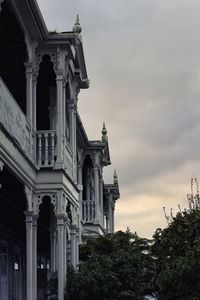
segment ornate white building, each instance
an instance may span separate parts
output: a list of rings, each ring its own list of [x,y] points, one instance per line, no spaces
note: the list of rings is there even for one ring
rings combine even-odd
[[[114,232],[114,211],[115,201],[120,197],[116,172],[115,171],[113,184],[104,184],[103,177],[103,167],[111,164],[110,159],[107,134],[104,124],[100,141],[89,141],[77,110],[78,95],[81,90],[89,87],[81,36],[81,29],[78,17],[72,31],[60,33],[49,33],[44,22],[37,4],[36,0],[0,0],[0,300],[36,300],[45,299],[44,294],[46,290],[48,277],[51,272],[58,271],[58,299],[63,300],[66,281],[66,263],[70,260],[74,267],[78,266],[78,250],[82,234]]]

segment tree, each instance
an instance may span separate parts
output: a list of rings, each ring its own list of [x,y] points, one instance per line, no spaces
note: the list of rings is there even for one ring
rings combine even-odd
[[[107,300],[112,299],[138,299],[136,300],[144,299],[144,295],[146,294],[145,281],[148,277],[148,265],[150,264],[149,257],[149,240],[140,238],[128,230],[125,232],[119,231],[114,234],[108,234],[103,236],[99,236],[95,238],[88,237],[85,245],[81,245],[80,252],[80,258],[82,261],[79,271],[75,272],[72,268],[68,268],[68,272],[67,299]]]
[[[199,299],[200,291],[200,211],[198,207],[192,208],[190,205],[190,209],[186,211],[180,212],[174,217],[172,219],[168,227],[162,230],[161,229],[157,229],[154,235],[154,243],[151,250],[152,255],[154,258],[156,269],[154,277],[152,281],[152,287],[159,299],[166,299],[168,300],[173,299],[182,300]]]

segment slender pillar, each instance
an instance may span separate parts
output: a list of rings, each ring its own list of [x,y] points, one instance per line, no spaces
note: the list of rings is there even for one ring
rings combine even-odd
[[[106,228],[107,234],[109,231],[109,223],[108,216],[108,212],[106,212]]]
[[[33,215],[32,235],[32,251],[33,257],[32,261],[33,275],[33,279],[32,277],[33,283],[33,295],[32,300],[37,300],[37,225],[38,215]]]
[[[82,173],[83,161],[79,161],[78,166],[78,176],[77,180],[79,185],[82,185]]]
[[[62,86],[62,137],[61,141],[62,145],[62,152],[63,160],[64,162],[65,154],[66,134],[65,129],[66,131],[66,87],[65,82],[63,79]]]
[[[79,239],[80,233],[79,234],[80,230],[79,228],[81,227],[77,228],[76,231],[76,269],[78,269],[79,263],[79,241],[80,237]]]
[[[25,211],[26,221],[25,219],[26,225],[26,300],[33,300],[33,269],[32,242],[32,230],[33,216],[33,212],[27,211],[26,213]]]
[[[69,102],[68,106],[69,114],[69,140],[72,147],[73,149],[73,112],[74,108],[73,101],[74,100],[70,99],[67,101]]]
[[[80,219],[82,218],[83,214],[82,213],[82,202],[83,198],[82,200],[83,188],[82,175],[83,161],[84,160],[82,160],[78,162],[78,176],[77,178],[79,190],[79,216],[82,216],[81,217],[81,218],[79,217],[79,226],[80,228]],[[85,200],[87,200],[86,198]]]
[[[35,73],[32,77],[32,126],[35,131],[37,130],[37,123],[36,119],[37,107],[37,103],[36,92],[37,82],[36,75]]]
[[[99,198],[100,203],[101,219],[100,223],[103,228],[104,228],[104,215],[103,200],[103,185],[102,172],[102,168],[100,168],[99,184],[99,194],[100,200]]]
[[[64,219],[64,230],[63,245],[63,249],[64,265],[63,263],[64,267],[64,274],[63,279],[64,283],[62,284],[64,284],[64,288],[66,287],[66,283],[67,269],[67,222],[68,218],[66,216]]]
[[[62,165],[63,159],[62,154],[63,156],[63,142],[62,144],[63,136],[63,129],[64,125],[63,122],[62,103],[63,99],[62,98],[63,86],[62,88],[63,82],[63,77],[61,73],[60,72],[56,74],[57,92],[57,161],[56,163],[58,167],[61,167]]]
[[[112,214],[112,231],[114,234],[114,205],[113,203]]]
[[[75,225],[71,225],[70,228],[71,244],[71,262],[75,269],[76,267],[76,227]]]
[[[27,62],[26,64],[25,62],[26,74],[26,112],[27,118],[30,123],[31,127],[32,127],[32,96],[32,64],[31,62]]]
[[[58,300],[64,300],[64,254],[63,248],[64,236],[64,214],[57,214],[57,226],[58,242],[57,246],[58,264]]]
[[[70,98],[68,107],[69,109],[69,119],[70,127],[70,143],[72,147],[73,157],[73,176],[76,180],[76,162],[77,158],[76,153],[76,101]]]
[[[99,170],[97,166],[95,166],[94,169],[94,181],[95,197],[95,223],[98,223],[99,222],[99,218],[98,214],[99,208],[98,210],[99,206]]]
[[[26,114],[28,121],[30,125],[30,141],[31,139],[29,151],[30,157],[34,159],[33,155],[34,151],[34,142],[32,132],[32,128],[33,118],[32,120],[33,114],[32,116],[33,101],[32,96],[33,98],[32,85],[33,85],[32,78],[32,64],[31,62],[27,62],[25,63],[26,73]]]
[[[37,129],[36,111],[37,107],[36,93],[36,89],[37,83],[36,74],[33,74],[32,77],[32,158],[35,163],[36,161],[36,151],[37,153],[36,144],[36,137],[35,132]]]
[[[108,208],[109,222],[110,226],[109,224],[110,233],[113,233],[113,226],[112,228],[113,224],[113,202],[112,195],[110,192],[109,197],[109,204],[108,202],[109,207]]]

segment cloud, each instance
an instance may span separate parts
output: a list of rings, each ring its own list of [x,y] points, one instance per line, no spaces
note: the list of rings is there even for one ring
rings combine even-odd
[[[107,1],[91,0],[60,1],[50,0],[38,0],[49,29],[70,30],[73,26],[76,13],[79,13],[83,32],[83,41],[88,73],[91,83],[90,89],[81,91],[78,104],[83,123],[90,139],[100,139],[103,120],[105,120],[108,132],[111,157],[113,166],[104,170],[105,181],[111,182],[114,168],[118,170],[121,198],[116,205],[116,229],[129,227],[141,235],[150,236],[157,227],[167,226],[162,210],[163,206],[176,208],[179,203],[183,206],[187,206],[186,195],[188,191],[191,177],[197,177],[200,164],[199,145],[200,117],[200,62],[199,58],[200,48],[199,32],[200,24],[199,12],[200,8],[200,0],[165,0],[161,1],[153,0],[111,0]]]

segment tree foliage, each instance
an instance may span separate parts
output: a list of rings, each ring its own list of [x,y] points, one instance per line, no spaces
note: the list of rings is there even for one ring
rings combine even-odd
[[[93,300],[130,299],[135,300],[145,299],[145,295],[153,295],[162,300],[196,300],[200,299],[200,213],[199,207],[191,208],[186,211],[180,212],[174,217],[165,229],[157,229],[153,237],[153,241],[141,238],[127,230],[126,232],[119,231],[114,234],[109,234],[93,238],[88,236],[84,244],[80,246],[80,259],[81,263],[78,271],[75,271],[72,267],[68,267],[66,299],[75,300]]]
[[[178,299],[182,300],[199,299],[200,291],[200,213],[199,209],[190,209],[190,210],[178,213],[172,220],[168,227],[163,230],[158,229],[154,235],[154,242],[151,253],[155,261],[155,274],[152,283],[152,287],[159,299]]]
[[[149,244],[147,239],[142,239],[128,230],[125,233],[121,231],[114,234],[109,234],[95,238],[88,237],[86,244],[80,246],[80,258],[82,261],[78,272],[76,272],[71,268],[68,269],[68,280],[67,291],[68,299],[106,300],[113,299],[138,299],[136,300],[144,299],[144,295],[146,294],[146,286],[145,281],[148,277],[147,267],[150,263],[149,258]]]

